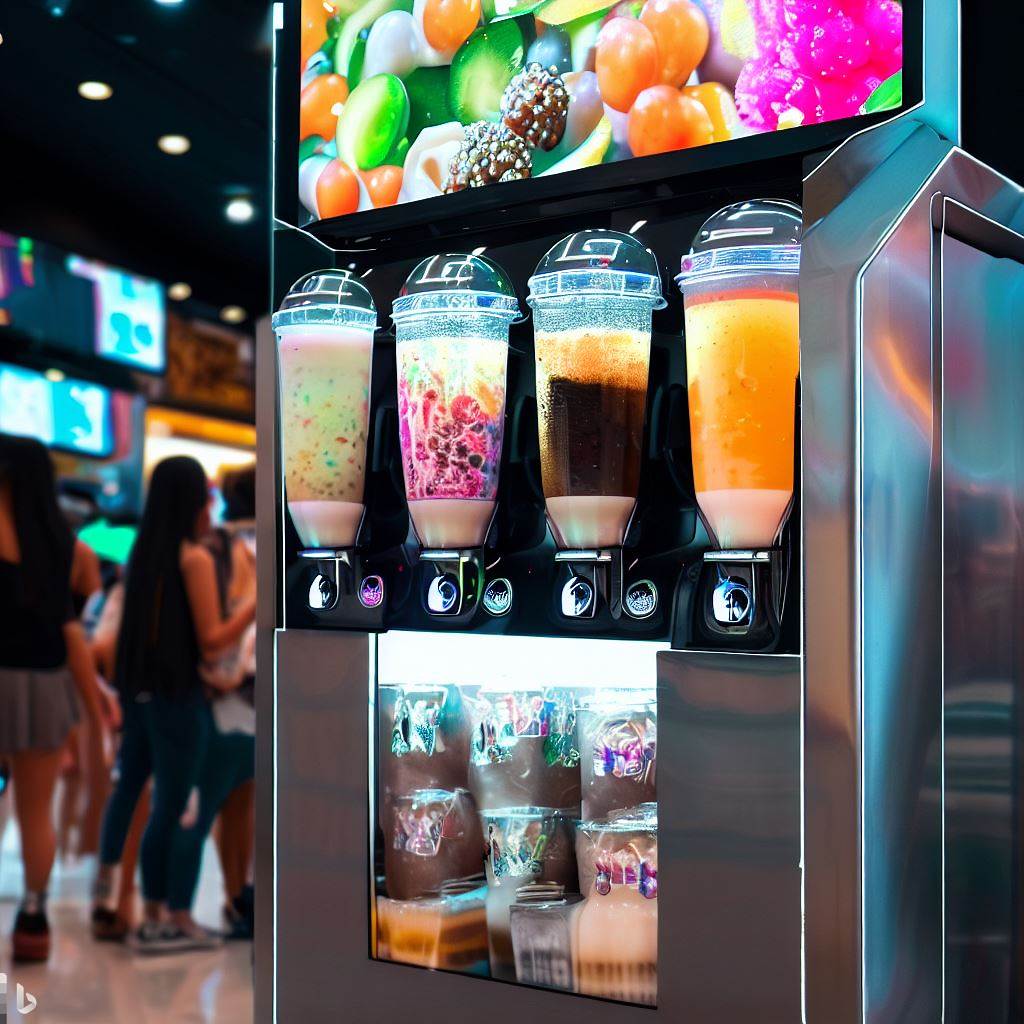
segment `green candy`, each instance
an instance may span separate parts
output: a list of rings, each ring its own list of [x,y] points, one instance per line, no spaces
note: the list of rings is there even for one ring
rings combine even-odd
[[[339,158],[352,169],[369,170],[381,165],[406,133],[409,120],[409,99],[401,79],[391,74],[379,74],[362,81],[350,94],[339,119],[336,138]]]
[[[410,102],[410,120],[408,132],[409,138],[415,140],[423,129],[434,125],[448,123],[457,119],[448,102],[450,73],[447,66],[419,68],[410,73],[404,80]]]
[[[366,42],[369,34],[369,29],[364,29],[356,39],[348,64],[347,82],[351,91],[360,82],[365,59]]]
[[[449,105],[460,121],[466,125],[481,120],[496,122],[499,117],[502,94],[514,75],[522,68],[525,54],[525,44],[522,31],[516,21],[508,20],[491,24],[474,32],[459,49],[452,60],[449,87]]]

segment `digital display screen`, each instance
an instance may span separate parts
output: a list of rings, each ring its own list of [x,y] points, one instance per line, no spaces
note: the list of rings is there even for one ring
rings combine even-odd
[[[302,0],[299,194],[311,218],[322,219],[503,182],[540,177],[896,108],[902,106],[903,8],[896,0],[509,0]]]
[[[97,384],[66,378],[52,380],[42,373],[14,365],[0,363],[0,431],[11,434],[34,437],[49,446],[93,457],[106,458],[113,454],[114,441],[111,423],[111,398],[109,390]]]
[[[11,328],[38,341],[86,357],[96,356],[150,372],[162,372],[166,363],[166,317],[164,288],[160,283],[93,260],[66,253],[57,248],[26,237],[18,237],[0,232],[0,328]]]

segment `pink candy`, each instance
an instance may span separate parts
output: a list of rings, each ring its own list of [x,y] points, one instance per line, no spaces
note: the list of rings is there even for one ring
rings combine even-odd
[[[892,0],[747,0],[760,51],[744,65],[736,85],[736,102],[742,120],[754,130],[769,131],[784,125],[817,123],[856,115],[875,87],[902,68],[902,8]]]

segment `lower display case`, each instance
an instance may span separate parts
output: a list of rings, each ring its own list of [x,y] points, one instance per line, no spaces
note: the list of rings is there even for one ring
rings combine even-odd
[[[483,1013],[497,1021],[561,1021],[575,1013],[593,1021],[672,1020],[724,1021],[705,1003],[710,1015],[691,1012],[729,980],[732,1007],[769,1022],[799,1019],[799,658],[673,652],[656,643],[393,632],[377,635],[292,631],[277,632],[277,834],[275,983],[278,1020],[393,1020],[413,1008],[422,1022]]]

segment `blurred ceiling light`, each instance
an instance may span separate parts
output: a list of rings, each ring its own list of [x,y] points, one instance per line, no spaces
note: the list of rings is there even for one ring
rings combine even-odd
[[[64,372],[56,368],[48,368],[44,375],[46,379],[52,383],[62,383],[66,378]]]
[[[78,86],[78,92],[80,96],[88,100],[98,101],[102,101],[110,98],[113,91],[111,86],[107,83],[99,81],[83,81]]]
[[[249,222],[253,217],[255,213],[255,209],[250,199],[243,196],[232,198],[225,207],[225,214],[231,222],[240,224]]]
[[[246,319],[247,315],[245,309],[237,305],[228,305],[221,309],[220,314],[221,319],[226,323],[235,324],[240,323]]]
[[[177,134],[167,134],[160,137],[157,142],[158,147],[165,153],[171,155],[182,155],[188,152],[191,147],[191,142],[186,136]]]
[[[192,292],[191,286],[185,282],[176,282],[169,285],[167,294],[172,300],[181,301],[187,300],[191,296]]]
[[[156,3],[162,6],[177,6],[181,4],[184,0],[155,0]]]

